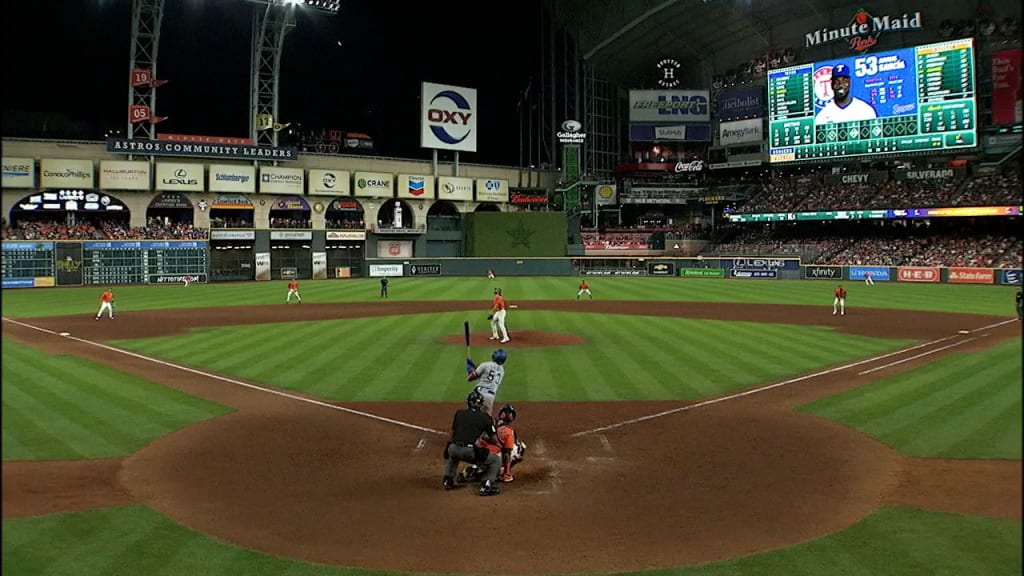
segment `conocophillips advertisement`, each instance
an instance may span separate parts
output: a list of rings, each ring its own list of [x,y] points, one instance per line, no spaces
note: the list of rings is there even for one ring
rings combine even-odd
[[[422,175],[398,174],[397,181],[396,195],[401,198],[424,199],[432,199],[435,197],[434,176]]]
[[[91,189],[95,188],[94,166],[92,160],[46,159],[42,159],[40,163],[40,188],[78,188]]]
[[[346,196],[351,195],[350,180],[350,172],[343,170],[320,170],[312,169],[308,171],[308,195],[314,195],[337,196]]]
[[[2,157],[2,186],[4,189],[13,188],[35,188],[35,163],[33,158]]]
[[[212,163],[209,167],[210,192],[225,192],[254,193],[256,189],[256,170],[255,166],[220,165]]]
[[[393,184],[394,186],[394,178],[393,174],[370,172],[354,172],[354,195],[361,197],[381,197],[390,198],[394,197]]]
[[[151,175],[150,166],[147,161],[109,161],[105,160],[100,162],[100,180],[99,187],[104,190],[140,190],[147,191],[151,190]]]
[[[441,200],[460,200],[471,201],[473,198],[473,180],[469,178],[453,177],[448,177],[443,176],[438,177],[437,198]]]
[[[266,193],[300,195],[304,194],[304,173],[302,168],[292,168],[270,167],[260,167],[260,177],[259,192]]]
[[[496,202],[507,203],[509,200],[509,186],[507,180],[499,179],[476,179],[476,200],[479,202]]]

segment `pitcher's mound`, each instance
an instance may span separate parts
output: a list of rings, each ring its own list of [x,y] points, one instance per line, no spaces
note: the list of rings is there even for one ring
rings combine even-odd
[[[471,335],[471,346],[514,348],[545,347],[557,346],[574,345],[585,343],[585,339],[576,335],[527,330],[515,330],[510,332],[510,341],[503,344],[496,340],[490,340],[490,334],[486,332]],[[465,345],[464,335],[444,336],[440,341],[446,344],[459,345]]]

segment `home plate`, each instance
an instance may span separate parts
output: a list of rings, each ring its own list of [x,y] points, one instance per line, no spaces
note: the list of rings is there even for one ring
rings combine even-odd
[[[969,330],[959,330],[958,333],[961,334],[969,334]]]
[[[69,332],[60,332],[59,335],[64,337],[69,336],[72,334]]]

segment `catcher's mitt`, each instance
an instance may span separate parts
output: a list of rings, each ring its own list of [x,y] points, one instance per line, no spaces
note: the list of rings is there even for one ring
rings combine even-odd
[[[492,320],[493,318],[493,314],[489,314],[487,317],[487,320]]]
[[[524,459],[527,447],[526,443],[517,439],[515,447],[512,451],[511,457],[513,462],[516,463],[520,462]]]

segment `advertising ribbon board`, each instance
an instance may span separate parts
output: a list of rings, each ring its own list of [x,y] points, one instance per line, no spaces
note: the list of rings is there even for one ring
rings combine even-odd
[[[940,268],[936,267],[922,267],[907,266],[898,268],[897,275],[898,280],[902,282],[925,282],[938,283],[941,277]]]
[[[40,188],[74,188],[93,189],[95,184],[93,160],[45,159],[41,159],[40,164]]]
[[[734,278],[745,278],[768,279],[772,279],[777,278],[778,270],[756,270],[732,269],[730,272],[730,276]]]
[[[369,264],[369,273],[370,277],[403,276],[403,264]]]
[[[149,162],[143,161],[109,161],[105,160],[100,162],[100,188],[104,190],[142,190],[147,191],[151,189],[151,174]]]
[[[708,278],[712,277],[717,278],[724,278],[726,270],[718,268],[684,268],[679,270],[679,277],[700,278]]]
[[[223,192],[254,193],[256,189],[256,168],[252,166],[242,166],[211,164],[209,168],[209,188],[211,192]]]
[[[948,283],[989,284],[995,283],[995,270],[990,268],[978,268],[950,267],[948,270]]]
[[[1017,269],[1002,269],[1000,272],[1000,283],[1006,285],[1021,285],[1024,277],[1024,271]]]
[[[441,264],[438,263],[434,264],[422,264],[418,263],[409,265],[409,273],[413,276],[421,276],[426,275],[437,276],[441,275]]]

